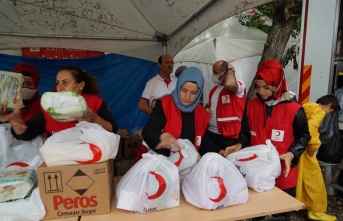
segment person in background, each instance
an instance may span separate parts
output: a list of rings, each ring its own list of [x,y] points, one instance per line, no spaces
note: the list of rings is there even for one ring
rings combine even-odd
[[[305,111],[307,117],[311,139],[308,143],[305,151],[301,156],[299,161],[296,191],[296,198],[305,204],[308,211],[308,218],[312,220],[317,220],[334,221],[338,219],[335,216],[326,214],[327,206],[327,194],[322,172],[317,159],[316,154],[321,144],[319,130],[320,125],[325,116],[340,109],[339,100],[333,95],[325,95],[320,98],[314,103],[306,103],[302,105]]]
[[[148,148],[150,148],[156,152],[165,156],[169,156],[171,147],[175,145],[181,149],[180,145],[177,141],[178,138],[190,140],[198,150],[209,120],[209,114],[198,103],[202,95],[204,84],[204,79],[200,70],[194,67],[189,67],[179,76],[175,90],[169,95],[157,100],[154,108],[147,124],[143,129],[142,134],[146,145],[141,145],[135,161],[136,163],[142,156],[142,154],[148,152]]]
[[[187,66],[180,66],[176,69],[175,73],[175,77],[178,78],[179,76],[184,70],[188,68]]]
[[[56,132],[73,127],[80,121],[85,121],[99,124],[108,131],[116,133],[117,131],[117,126],[104,100],[96,95],[100,92],[100,88],[94,77],[89,73],[76,66],[64,66],[58,70],[56,78],[56,86],[57,92],[76,92],[83,96],[88,106],[88,112],[83,116],[72,122],[59,122],[55,120],[42,108],[34,117],[24,122],[21,118],[21,110],[19,109],[15,110],[11,113],[1,118],[2,122],[8,121],[11,125],[12,129],[11,130],[14,137],[20,140],[30,140],[45,132],[46,132],[50,135]]]
[[[21,91],[24,108],[21,108],[21,116],[24,121],[25,121],[32,118],[36,113],[40,111],[40,98],[38,91],[38,87],[40,79],[40,76],[38,70],[33,66],[29,64],[18,64],[13,68],[12,72],[19,73],[23,75],[24,80]],[[7,111],[7,106],[1,103],[0,104],[0,115],[2,115],[10,113],[10,111]]]
[[[222,60],[221,60],[214,63],[212,70],[213,72],[212,77],[213,81],[216,85],[210,90],[208,104],[205,105],[205,110],[212,115],[211,116],[208,127],[204,136],[203,142],[202,142],[199,153],[203,155],[209,152],[215,152],[220,154],[225,157],[230,153],[230,147],[238,142],[239,133],[241,128],[241,122],[244,110],[246,95],[245,83],[235,78],[235,70],[232,64]]]
[[[272,143],[276,148],[279,154],[281,165],[281,174],[276,180],[276,186],[293,197],[296,196],[297,167],[300,157],[304,151],[308,142],[311,139],[308,127],[308,122],[303,108],[297,103],[292,100],[294,96],[288,89],[282,65],[277,60],[267,60],[260,64],[254,78],[254,82],[257,93],[257,97],[248,102],[243,119],[238,143],[230,147],[230,151],[237,151],[242,148],[261,144],[265,144],[266,140],[270,139]],[[286,213],[273,215],[288,221],[290,220],[290,212]],[[260,218],[256,218],[253,220],[260,220]]]
[[[173,67],[174,63],[172,55],[164,54],[166,55],[161,55],[158,59],[158,66],[160,70],[159,74],[158,74],[152,78],[147,82],[139,103],[138,108],[147,114],[151,114],[153,108],[157,99],[165,95],[170,94],[174,90],[176,83],[177,77],[170,76],[173,71]]]

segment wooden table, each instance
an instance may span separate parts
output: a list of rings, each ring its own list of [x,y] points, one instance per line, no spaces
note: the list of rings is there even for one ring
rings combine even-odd
[[[112,202],[111,214],[107,214],[87,216],[82,216],[80,221],[91,221],[95,220],[108,221],[119,220],[142,221],[146,220],[153,221],[173,221],[177,220],[181,221],[185,220],[186,221],[195,220],[200,221],[217,220],[215,221],[224,220],[238,220],[267,215],[299,210],[305,208],[304,204],[279,189],[274,187],[271,191],[259,193],[249,188],[249,199],[247,203],[241,205],[224,208],[214,211],[205,210],[196,207],[186,201],[182,193],[181,192],[180,206],[175,208],[144,214],[140,214],[115,208],[115,202]],[[121,177],[115,177],[115,187],[121,178]]]

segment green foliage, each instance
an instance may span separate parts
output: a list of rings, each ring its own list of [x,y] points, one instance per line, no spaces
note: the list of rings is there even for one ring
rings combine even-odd
[[[273,9],[270,3],[266,4],[262,5],[256,7],[256,13],[252,16],[246,21],[241,20],[238,16],[240,24],[245,26],[257,28],[267,34],[269,34],[272,25],[266,23],[266,18],[274,19],[274,14]],[[300,0],[293,0],[289,1],[285,10],[284,19],[288,19],[291,17],[296,17],[296,21],[294,24],[293,29],[290,34],[290,37],[296,38],[300,35],[301,27],[301,9],[302,5]],[[297,70],[298,68],[298,64],[296,58],[296,56],[299,52],[297,45],[294,45],[287,49],[284,56],[280,62],[285,66],[291,61],[293,62],[293,68]]]

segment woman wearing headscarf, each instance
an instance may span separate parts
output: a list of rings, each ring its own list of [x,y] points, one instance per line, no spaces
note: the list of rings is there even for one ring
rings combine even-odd
[[[302,153],[303,153],[310,138],[309,130],[306,115],[302,107],[296,102],[294,93],[290,92],[288,89],[282,65],[277,60],[267,60],[260,65],[254,78],[254,82],[257,93],[257,97],[251,100],[248,104],[243,120],[239,139],[240,143],[234,145],[236,151],[247,146],[252,146],[261,144],[265,144],[266,139],[270,139],[272,143],[278,151],[281,163],[281,174],[276,180],[276,186],[295,198],[296,193],[295,189],[297,180],[297,164]],[[282,214],[286,220],[290,220],[290,213]]]
[[[136,163],[142,156],[142,154],[148,151],[148,147],[156,152],[165,156],[169,156],[171,147],[174,145],[181,148],[177,140],[178,138],[191,140],[198,151],[205,130],[209,120],[209,114],[204,110],[202,106],[198,104],[203,92],[204,80],[201,71],[193,66],[183,71],[183,73],[179,76],[175,90],[171,94],[161,98],[156,103],[149,120],[142,132],[145,145],[141,145],[139,152],[136,157]]]
[[[21,93],[24,107],[20,109],[22,114],[21,117],[24,121],[31,119],[36,113],[40,111],[40,98],[41,98],[38,93],[38,87],[40,79],[40,76],[38,70],[33,66],[29,64],[17,64],[12,70],[12,72],[18,73],[23,75],[24,80],[22,86]],[[7,106],[1,103],[0,104],[0,114],[6,114],[10,113],[7,110]]]

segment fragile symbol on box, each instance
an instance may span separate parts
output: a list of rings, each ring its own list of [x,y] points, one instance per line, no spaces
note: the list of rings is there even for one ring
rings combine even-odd
[[[95,181],[81,170],[79,169],[69,180],[67,183],[68,186],[81,196],[90,188]]]
[[[62,182],[62,178],[61,173],[60,171],[56,172],[48,172],[44,173],[45,191],[47,193],[63,192]]]

